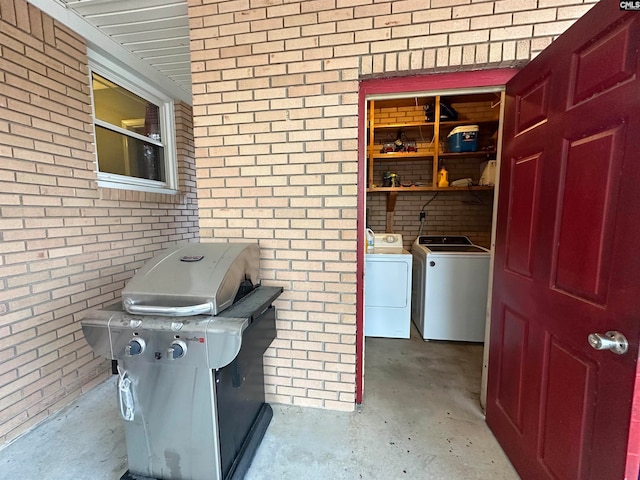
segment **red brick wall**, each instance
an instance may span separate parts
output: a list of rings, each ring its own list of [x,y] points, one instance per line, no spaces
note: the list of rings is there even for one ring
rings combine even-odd
[[[0,5],[0,366],[0,445],[7,442],[69,403],[81,393],[106,377],[109,362],[95,357],[82,336],[80,320],[86,310],[116,301],[125,282],[154,252],[170,244],[198,239],[192,115],[191,106],[176,104],[177,145],[179,160],[179,195],[150,194],[97,188],[89,84],[85,43],[81,38],[22,0],[1,0]]]

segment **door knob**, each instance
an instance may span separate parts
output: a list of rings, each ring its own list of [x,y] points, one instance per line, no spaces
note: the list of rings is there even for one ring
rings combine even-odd
[[[591,347],[597,350],[609,350],[620,355],[626,353],[628,349],[628,342],[626,338],[622,333],[615,331],[609,331],[605,334],[593,333],[588,335],[588,341]]]

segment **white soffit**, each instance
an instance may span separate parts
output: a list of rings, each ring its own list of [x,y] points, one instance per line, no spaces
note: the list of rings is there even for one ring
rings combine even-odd
[[[133,68],[156,83],[158,87],[169,95],[191,104],[191,80],[189,42],[189,26],[186,0],[28,0],[30,3],[84,37],[92,47],[101,50],[130,68]]]

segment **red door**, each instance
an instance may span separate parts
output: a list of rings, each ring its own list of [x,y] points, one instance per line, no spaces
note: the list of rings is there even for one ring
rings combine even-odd
[[[638,350],[640,309],[640,101],[640,12],[621,12],[619,1],[602,0],[507,84],[494,274],[487,409],[487,422],[523,479],[622,479],[624,475]],[[618,331],[628,337],[629,349],[625,355],[593,349],[587,341],[588,334]]]

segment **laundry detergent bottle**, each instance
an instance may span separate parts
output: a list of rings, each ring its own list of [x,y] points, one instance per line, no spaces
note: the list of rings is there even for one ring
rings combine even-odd
[[[374,246],[375,239],[375,235],[373,231],[369,228],[367,228],[366,231],[366,246],[365,250],[368,251],[373,250]]]

